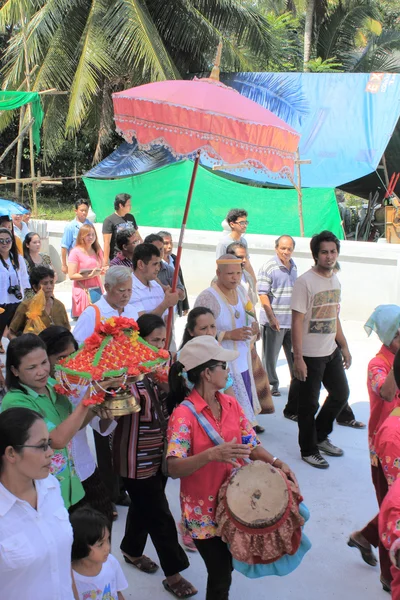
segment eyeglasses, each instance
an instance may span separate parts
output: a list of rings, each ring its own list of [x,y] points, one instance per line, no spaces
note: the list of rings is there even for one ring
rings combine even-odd
[[[0,244],[3,245],[7,245],[12,243],[12,242],[11,238],[6,238],[8,239],[2,238],[0,238]]]
[[[245,226],[249,225],[249,221],[245,220],[247,221],[236,221],[235,223],[241,226]]]
[[[220,362],[222,363],[218,363],[209,368],[213,369],[217,367],[221,367],[222,370],[227,370],[228,367],[226,362]]]
[[[50,439],[49,438],[48,442],[43,442],[42,444],[36,445],[26,445],[28,444],[21,445],[17,445],[14,447],[23,448],[32,448],[41,450],[44,452],[45,452],[50,448],[52,448],[52,440]]]

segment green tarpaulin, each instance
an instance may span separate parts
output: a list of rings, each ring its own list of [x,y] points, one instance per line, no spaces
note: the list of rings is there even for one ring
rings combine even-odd
[[[279,235],[285,233],[295,236],[300,236],[297,192],[293,189],[281,190],[258,188],[234,182],[223,178],[199,166],[187,225],[188,229],[221,231],[221,222],[231,208],[242,207],[248,211],[250,224],[246,233]],[[95,213],[99,222],[113,212],[114,197],[119,193],[128,193],[132,195],[132,210],[139,225],[146,226],[153,226],[158,229],[180,228],[193,166],[191,161],[183,161],[144,174],[111,180],[83,177]],[[330,230],[343,240],[343,235],[340,216],[334,192],[328,188],[303,189],[303,211],[305,234],[308,237],[325,229]]]
[[[14,110],[31,102],[31,110],[34,121],[32,128],[33,141],[36,148],[36,152],[39,153],[40,149],[40,131],[44,115],[41,103],[40,96],[37,92],[30,92],[8,91],[0,90],[0,111]]]

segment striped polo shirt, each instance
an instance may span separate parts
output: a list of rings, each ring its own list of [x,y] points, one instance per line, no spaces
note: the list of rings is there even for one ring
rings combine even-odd
[[[294,284],[297,278],[297,268],[293,260],[290,258],[290,268],[285,267],[276,254],[275,256],[262,266],[258,273],[257,282],[257,293],[260,295],[266,295],[268,296],[275,315],[279,322],[281,328],[291,328],[291,320],[292,318],[290,304]],[[261,307],[260,314],[260,324],[265,325],[269,323],[263,307]]]

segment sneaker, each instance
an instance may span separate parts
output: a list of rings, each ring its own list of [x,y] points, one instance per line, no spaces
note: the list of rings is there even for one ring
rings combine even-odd
[[[343,450],[336,446],[332,444],[328,437],[325,440],[317,444],[319,450],[330,456],[338,457],[343,455],[344,454]]]
[[[319,452],[316,453],[308,456],[302,456],[302,460],[306,462],[310,465],[316,468],[321,469],[325,469],[329,468],[329,463],[321,456]]]

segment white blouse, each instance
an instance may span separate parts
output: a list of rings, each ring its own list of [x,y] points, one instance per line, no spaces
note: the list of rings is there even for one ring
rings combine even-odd
[[[9,294],[7,291],[10,285],[10,279],[12,286],[19,285],[22,296],[24,296],[24,290],[30,288],[30,284],[25,261],[22,256],[18,255],[19,264],[19,268],[15,270],[9,258],[5,261],[8,267],[8,271],[4,266],[2,261],[0,259],[0,304],[13,304],[18,303],[22,300],[17,299],[14,294]]]
[[[9,600],[73,600],[71,576],[71,551],[73,536],[68,514],[61,495],[59,483],[54,476],[50,475],[44,480],[34,480],[37,492],[37,511],[29,503],[16,497],[0,483],[0,597]]]

